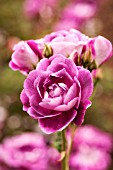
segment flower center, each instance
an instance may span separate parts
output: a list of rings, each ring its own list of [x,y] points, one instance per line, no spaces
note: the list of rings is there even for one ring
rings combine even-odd
[[[47,97],[51,98],[58,97],[58,96],[65,95],[67,91],[68,90],[66,85],[63,83],[59,83],[57,84],[53,84],[49,86],[44,95],[44,98],[49,98]]]

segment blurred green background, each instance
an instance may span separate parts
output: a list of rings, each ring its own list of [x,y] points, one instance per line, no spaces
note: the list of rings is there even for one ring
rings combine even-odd
[[[23,131],[39,131],[37,121],[32,119],[28,114],[22,111],[22,105],[19,98],[21,90],[22,90],[25,77],[18,72],[19,71],[15,72],[10,69],[8,65],[12,53],[11,49],[14,43],[19,41],[20,38],[24,40],[29,39],[35,39],[39,38],[52,31],[52,26],[57,18],[58,13],[59,9],[56,9],[54,18],[50,21],[46,22],[43,20],[36,18],[32,20],[27,19],[23,12],[23,0],[15,0],[17,1],[9,0],[0,0],[0,125],[0,138],[1,142],[4,137],[12,135],[17,134]],[[113,57],[109,61],[102,66],[103,74],[103,79],[98,83],[95,95],[92,106],[88,110],[86,114],[84,124],[92,124],[112,134],[113,134]],[[101,5],[99,10],[95,17],[92,19],[81,28],[82,32],[90,36],[94,36],[99,34],[108,38],[113,44],[113,0],[108,0],[107,2]],[[60,4],[61,8],[67,2],[63,0]],[[111,170],[113,169],[113,165],[111,165]]]

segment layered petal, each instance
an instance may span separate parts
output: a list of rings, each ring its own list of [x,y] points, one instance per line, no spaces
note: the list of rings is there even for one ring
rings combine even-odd
[[[58,115],[50,118],[40,118],[39,121],[39,125],[40,127],[45,133],[50,134],[54,132],[63,130],[66,126],[68,126],[70,122],[74,119],[77,113],[77,111],[73,109],[72,110],[65,112],[60,112],[62,113]]]
[[[94,43],[94,47],[95,53],[94,58],[98,67],[100,65],[102,64],[111,57],[113,53],[112,49],[112,45],[109,40],[108,40],[105,38],[101,36],[97,36],[99,37],[96,37]]]
[[[78,109],[77,114],[77,115],[74,120],[73,122],[78,126],[82,124],[83,123],[86,110],[91,104],[92,103],[88,100],[84,101],[84,103],[81,102]]]
[[[84,69],[80,68],[82,69],[79,69],[79,72],[78,79],[80,83],[81,87],[81,100],[83,101],[90,97],[93,91],[93,83],[92,79],[91,74],[88,70]]]

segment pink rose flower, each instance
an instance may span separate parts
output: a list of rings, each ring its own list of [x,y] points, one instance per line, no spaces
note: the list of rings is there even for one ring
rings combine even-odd
[[[74,137],[72,148],[72,152],[70,156],[70,170],[75,170],[73,169],[82,170],[106,170],[109,166],[111,162],[111,160],[110,153],[112,149],[112,145],[113,139],[111,135],[91,125],[87,125],[80,127],[77,129],[75,134]],[[70,138],[70,133],[68,131],[67,136],[68,142]]]
[[[74,141],[75,146],[78,146],[84,144],[84,143],[90,146],[94,146],[98,148],[100,148],[104,150],[109,151],[111,150],[112,146],[113,139],[112,139],[111,135],[105,132],[104,132],[96,127],[95,127],[91,125],[86,125],[82,127],[77,129],[75,136]]]
[[[32,40],[28,40],[30,41],[22,41],[15,45],[14,48],[14,52],[12,56],[12,58],[9,64],[10,67],[15,71],[15,70],[19,70],[24,74],[25,74],[33,69],[34,69],[39,61],[42,57],[42,55],[39,49],[38,50],[38,45]]]
[[[23,3],[23,8],[24,12],[27,17],[32,19],[33,18],[39,15],[43,15],[41,16],[46,15],[51,16],[52,13],[53,15],[53,9],[57,6],[58,2],[58,0],[25,0],[24,5]]]
[[[81,145],[81,146],[78,151],[74,154],[75,153],[71,154],[70,159],[70,170],[76,170],[74,169],[81,170],[106,170],[109,166],[111,162],[111,159],[109,154],[102,150],[94,147],[90,147],[87,145]]]
[[[65,57],[59,54],[60,55],[55,55],[48,59],[42,59],[38,64],[36,70],[31,71],[24,83],[24,88],[22,92],[20,97],[23,104],[23,110],[27,111],[29,115],[36,119],[38,119],[39,123],[39,125],[44,132],[49,134],[54,132],[63,130],[66,127],[72,122],[77,123],[75,124],[79,125],[83,122],[86,109],[91,105],[91,102],[87,99],[91,96],[93,89],[93,84],[91,75],[89,71],[81,67],[77,67],[72,60],[68,59]]]
[[[89,52],[89,50],[91,54],[90,55],[92,56],[88,56],[86,57],[91,57],[91,62],[95,61],[95,62],[97,66],[98,67],[106,61],[112,56],[112,45],[109,40],[101,36],[98,36],[93,38],[89,38],[89,37],[74,29],[70,29],[69,31],[62,31],[54,32],[45,36],[44,39],[44,43],[46,43],[52,47],[53,53],[54,54],[61,54],[72,59],[75,63],[76,64],[78,65],[77,59],[76,58],[80,57],[81,63],[82,66],[83,64],[83,56]]]
[[[54,29],[54,30],[58,30],[56,31],[63,29],[68,30],[72,28],[79,29],[80,29],[81,26],[88,20],[95,16],[96,13],[98,8],[96,2],[80,1],[81,2],[77,1],[79,2],[72,2],[68,4],[67,5],[61,13],[61,18],[58,23],[55,24]]]
[[[3,144],[0,145],[0,170],[2,170],[2,168],[2,167],[4,168],[3,170],[5,170],[5,168],[6,166],[6,170],[53,170],[55,169],[52,167],[56,167],[56,168],[60,166],[58,162],[57,161],[60,157],[60,155],[57,150],[46,145],[46,143],[44,139],[40,134],[32,133],[22,133],[24,134],[14,136],[6,139],[4,140]],[[54,155],[52,158],[52,154]],[[56,170],[58,170],[57,168]]]

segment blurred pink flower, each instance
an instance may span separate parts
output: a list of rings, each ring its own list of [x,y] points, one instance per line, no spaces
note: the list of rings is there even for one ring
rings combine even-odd
[[[25,0],[24,5],[23,3],[23,8],[25,15],[29,18],[33,18],[39,15],[45,16],[45,15],[49,17],[51,17],[52,14],[53,16],[53,9],[57,6],[58,0]]]
[[[96,14],[98,8],[96,3],[93,1],[94,2],[85,1],[75,2],[77,1],[73,2],[72,2],[67,5],[61,13],[61,18],[58,23],[56,23],[53,29],[56,30],[60,30],[64,29],[68,30],[72,28],[79,29],[83,24],[84,23],[91,18]]]
[[[74,169],[81,170],[107,170],[107,169],[109,166],[111,162],[111,158],[110,155],[103,150],[96,148],[90,147],[87,145],[80,145],[82,146],[78,148],[80,149],[75,153],[71,154],[70,161],[70,168],[71,166],[70,170],[76,170]]]
[[[53,167],[54,166],[58,167],[57,163],[58,164],[57,160],[58,160],[60,156],[58,152],[53,148],[51,148],[48,146],[46,144],[43,137],[39,134],[33,133],[23,133],[25,134],[15,136],[4,140],[3,144],[0,145],[0,161],[2,166],[4,164],[4,167],[9,167],[9,169],[14,170],[48,170],[54,170]],[[54,156],[54,157],[51,156],[51,152]],[[3,166],[0,167],[1,168]]]
[[[90,146],[94,146],[98,148],[100,148],[104,150],[109,151],[111,150],[112,146],[113,139],[109,133],[104,132],[96,127],[95,127],[91,125],[86,125],[82,127],[81,127],[76,130],[74,141],[75,146],[78,146],[84,144],[84,143]],[[77,137],[77,141],[76,139]]]
[[[73,142],[72,151],[70,159],[70,164],[71,170],[77,169],[78,170],[106,170],[109,166],[111,162],[111,160],[110,153],[113,147],[112,142],[113,144],[113,139],[111,135],[91,125],[85,125],[85,126],[78,128],[75,133]],[[69,138],[68,139],[69,141]]]

